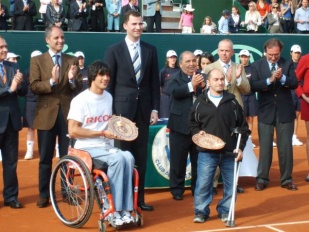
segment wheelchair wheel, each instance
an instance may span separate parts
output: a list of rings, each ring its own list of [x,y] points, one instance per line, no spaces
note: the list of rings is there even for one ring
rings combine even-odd
[[[92,212],[94,200],[94,189],[91,175],[86,165],[78,157],[70,156],[65,156],[57,163],[52,173],[50,183],[50,195],[53,208],[59,219],[67,226],[75,228],[80,228],[87,222]]]

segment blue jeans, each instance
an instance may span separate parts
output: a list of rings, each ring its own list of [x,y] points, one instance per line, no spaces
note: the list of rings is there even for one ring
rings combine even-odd
[[[234,157],[216,153],[206,152],[201,152],[198,154],[197,169],[197,179],[195,191],[194,196],[194,211],[195,215],[199,215],[210,216],[210,211],[209,206],[212,201],[213,195],[213,181],[215,173],[217,166],[221,167],[220,168],[223,181],[223,198],[218,202],[217,209],[218,214],[228,214],[232,196],[233,188],[235,158]]]

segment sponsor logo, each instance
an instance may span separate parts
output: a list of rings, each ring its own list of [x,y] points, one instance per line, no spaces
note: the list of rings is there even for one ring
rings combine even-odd
[[[159,174],[164,178],[169,180],[170,172],[170,160],[169,131],[166,126],[163,126],[158,132],[155,137],[152,146],[152,158],[153,164]],[[191,179],[191,166],[190,159],[189,157],[187,158],[186,173],[185,180],[187,180]]]

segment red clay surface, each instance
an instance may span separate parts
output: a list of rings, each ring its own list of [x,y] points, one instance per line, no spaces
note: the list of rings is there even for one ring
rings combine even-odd
[[[235,222],[237,227],[231,228],[227,228],[224,223],[218,219],[216,211],[216,204],[222,196],[222,190],[220,186],[217,193],[211,205],[211,211],[210,220],[202,224],[197,224],[193,223],[193,198],[189,190],[185,191],[184,201],[174,201],[167,189],[163,190],[147,190],[146,197],[147,202],[155,207],[155,211],[151,212],[143,212],[144,221],[144,225],[140,228],[134,225],[118,230],[121,231],[154,231],[158,232],[171,231],[247,231],[251,232],[284,231],[308,231],[309,223],[309,183],[305,182],[305,178],[308,172],[308,165],[304,146],[294,147],[294,171],[293,178],[299,189],[298,191],[289,191],[280,187],[279,174],[279,170],[277,158],[277,149],[274,148],[273,164],[271,170],[271,182],[266,190],[260,192],[254,191],[255,179],[251,177],[244,177],[240,178],[239,183],[245,190],[245,194],[239,194],[237,200],[236,205]],[[25,153],[25,147],[26,129],[20,133],[20,141],[18,171],[19,183],[19,200],[24,205],[23,209],[15,210],[3,206],[3,198],[0,199],[0,231],[6,232],[21,231],[77,231],[76,229],[70,228],[61,223],[54,212],[52,206],[42,209],[36,208],[36,203],[38,196],[38,152],[36,147],[35,154],[35,159],[28,161],[22,160]],[[95,205],[93,212],[89,220],[82,228],[78,229],[79,232],[90,231],[98,231],[99,208]],[[301,141],[305,143],[306,135],[304,122],[300,121],[298,132],[298,136]],[[253,141],[257,146],[256,124],[253,136]],[[2,193],[3,183],[1,180],[0,185],[0,193]],[[116,231],[111,227],[107,227],[107,231]],[[258,147],[254,151],[258,157]],[[0,166],[0,172],[2,175],[2,165]],[[57,162],[56,158],[53,162]]]

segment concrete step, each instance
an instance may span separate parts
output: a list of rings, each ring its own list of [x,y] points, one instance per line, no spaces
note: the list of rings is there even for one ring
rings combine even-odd
[[[167,17],[176,18],[180,19],[180,12],[170,11],[162,11],[162,17]]]
[[[178,27],[179,23],[177,22],[166,22],[162,21],[161,24],[161,28],[164,29],[177,29],[178,31]]]

